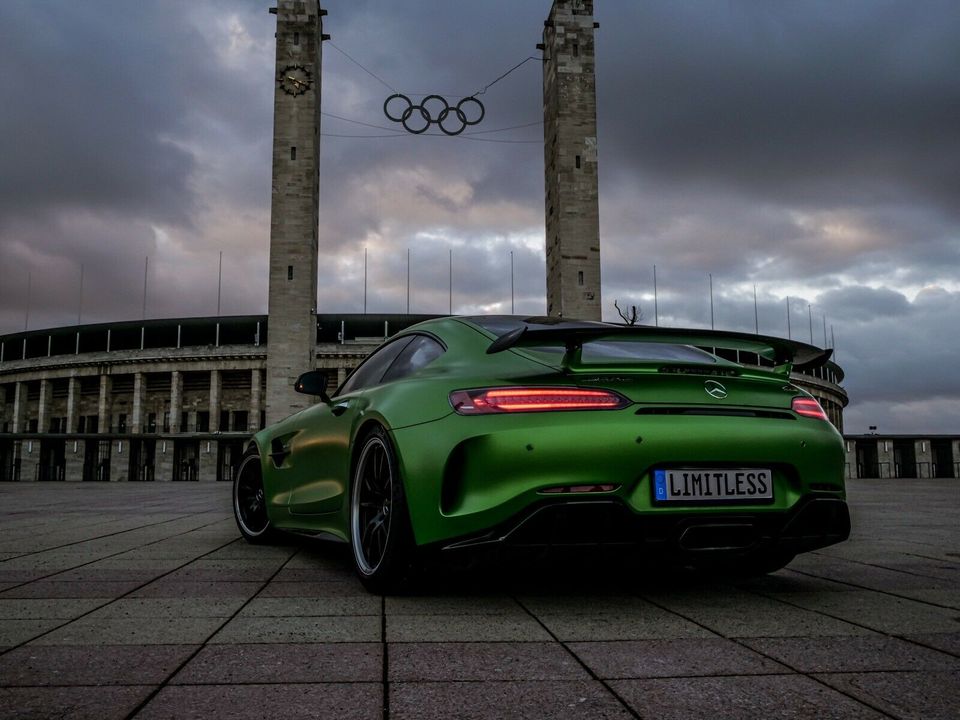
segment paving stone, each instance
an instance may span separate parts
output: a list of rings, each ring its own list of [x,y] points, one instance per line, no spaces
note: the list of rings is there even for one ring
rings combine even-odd
[[[171,682],[175,684],[221,684],[365,682],[380,682],[382,678],[382,646],[378,643],[338,643],[322,644],[287,643],[283,644],[230,644],[205,646],[177,675]]]
[[[227,717],[237,720],[271,718],[281,716],[286,720],[326,718],[338,720],[372,720],[382,718],[382,687],[380,683],[355,683],[343,684],[327,683],[323,684],[279,685],[250,685],[166,686],[137,716],[137,720],[206,720],[217,717]]]
[[[388,615],[396,614],[453,615],[475,614],[492,615],[505,614],[526,615],[524,609],[515,601],[508,597],[478,595],[480,596],[453,596],[445,597],[430,596],[386,597],[385,608]]]
[[[556,642],[502,642],[478,643],[395,643],[388,646],[390,682],[517,680],[588,680],[589,675],[569,652]]]
[[[315,567],[291,567],[287,564],[277,575],[275,579],[278,582],[315,582],[348,581],[355,579],[355,573],[352,567],[348,566],[340,567],[332,567],[328,565],[319,565]]]
[[[960,661],[935,650],[930,650],[899,639],[883,636],[862,636],[838,638],[827,637],[809,638],[750,638],[742,640],[746,645],[785,663],[791,667],[805,673],[832,672],[903,671],[907,670],[956,671],[960,674]]]
[[[16,649],[0,657],[0,684],[13,686],[60,685],[156,685],[161,683],[198,647],[187,645],[163,645],[143,646],[125,645],[65,646],[43,646],[31,644]]]
[[[535,620],[527,615],[518,616],[490,615],[433,616],[425,615],[389,615],[387,619],[387,642],[453,642],[476,641],[550,641],[550,636]]]
[[[855,622],[881,632],[892,634],[939,632],[960,632],[960,620],[958,611],[934,607],[923,603],[873,591],[857,591],[859,592],[832,594],[804,593],[782,595],[783,599],[800,606]]]
[[[0,599],[19,598],[115,598],[123,595],[138,587],[141,583],[134,581],[108,582],[95,581],[77,582],[68,582],[49,580],[41,580],[7,590],[0,594]]]
[[[960,589],[946,590],[927,590],[917,589],[915,590],[904,590],[898,591],[898,594],[907,596],[928,603],[958,610],[960,610]]]
[[[160,582],[169,583],[238,582],[253,582],[261,584],[271,578],[276,572],[276,568],[270,566],[256,565],[247,565],[235,568],[214,568],[197,566],[194,562],[165,576]]]
[[[635,595],[613,594],[614,595],[600,593],[594,595],[578,592],[559,595],[555,594],[539,596],[522,595],[518,597],[519,602],[536,616],[580,614],[588,610],[590,615],[621,615],[627,612],[658,612],[657,608],[645,600]]]
[[[50,645],[84,645],[111,644],[137,645],[172,644],[200,644],[224,622],[224,618],[93,618],[89,616],[77,620],[48,634],[37,640],[37,644]]]
[[[48,720],[52,718],[69,718],[73,720],[124,720],[149,694],[154,688],[141,686],[125,686],[121,687],[40,687],[0,688],[0,709],[5,709],[3,717],[8,720]]]
[[[176,581],[163,578],[141,588],[131,595],[131,597],[156,598],[229,598],[234,597],[249,598],[255,595],[264,585],[260,582],[223,582],[201,581]]]
[[[144,568],[119,568],[99,567],[94,565],[68,570],[48,578],[52,581],[65,582],[132,582],[138,585],[146,583],[164,574],[167,570]]]
[[[624,614],[620,616],[612,615],[596,615],[586,612],[575,615],[545,615],[541,619],[548,629],[562,641],[604,641],[716,637],[713,633],[685,619],[654,607],[651,611]]]
[[[0,599],[0,619],[54,618],[69,619],[77,617],[99,606],[109,602],[107,598],[90,598],[88,599]]]
[[[786,720],[805,720],[812,717],[821,720],[877,719],[885,716],[806,677],[794,675],[776,676],[714,677],[624,680],[611,681],[611,687],[642,717],[651,717],[660,720],[683,720],[727,718],[776,718]]]
[[[211,639],[210,643],[316,643],[339,642],[381,642],[382,624],[379,616],[345,616],[320,618],[282,617],[236,617]]]
[[[787,668],[731,641],[719,638],[687,638],[685,639],[571,643],[570,648],[599,678],[645,678],[690,676],[767,674],[788,672]]]
[[[524,682],[505,681],[501,682],[399,683],[390,687],[390,715],[393,720],[419,720],[456,718],[463,720],[501,719],[506,720],[554,720],[558,718],[581,718],[593,720],[631,718],[630,714],[600,683],[593,681],[560,681]]]
[[[136,598],[130,597],[116,600],[92,613],[89,617],[97,619],[126,618],[176,618],[199,617],[231,617],[246,602],[243,597],[231,598]]]
[[[48,618],[30,618],[26,619],[8,619],[0,620],[0,645],[7,646],[14,646],[32,639],[64,623],[64,619]]]
[[[359,580],[353,579],[349,581],[313,582],[272,582],[260,593],[260,597],[328,597],[361,595],[366,593]]]
[[[928,647],[934,648],[951,654],[960,658],[960,633],[928,633],[926,634],[910,634],[903,636],[907,639]]]
[[[795,607],[772,599],[744,594],[715,595],[671,601],[664,600],[672,610],[726,637],[838,636],[871,634],[871,630],[809,610]],[[850,593],[823,593],[822,597],[846,596]]]
[[[381,615],[381,598],[368,594],[359,596],[327,597],[318,598],[298,597],[257,597],[250,601],[241,611],[240,616],[262,617],[307,616]]]
[[[816,675],[818,679],[854,697],[878,707],[896,717],[923,720],[956,720],[960,706],[960,684],[957,672],[899,672],[893,673],[881,672],[877,673]]]

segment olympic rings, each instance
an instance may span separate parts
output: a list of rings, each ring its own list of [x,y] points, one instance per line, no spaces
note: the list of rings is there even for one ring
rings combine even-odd
[[[459,135],[469,126],[475,125],[482,121],[485,115],[485,109],[482,103],[473,96],[462,98],[455,106],[451,106],[445,98],[436,94],[425,96],[420,104],[415,104],[405,95],[397,93],[385,99],[383,107],[385,116],[391,121],[401,123],[408,132],[418,134],[425,132],[432,124],[436,124],[443,133],[449,136]],[[396,100],[406,102],[406,107],[398,114],[392,114],[389,105]],[[471,103],[476,104],[475,119],[470,119],[463,108]]]

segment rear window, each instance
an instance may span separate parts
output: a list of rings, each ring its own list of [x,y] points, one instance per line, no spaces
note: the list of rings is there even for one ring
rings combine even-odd
[[[605,365],[623,363],[658,362],[669,362],[711,364],[717,362],[717,358],[709,353],[692,346],[636,341],[598,340],[585,343],[582,348],[581,364],[586,365]],[[524,351],[540,355],[549,362],[559,362],[565,351],[563,345],[545,345],[523,348]]]

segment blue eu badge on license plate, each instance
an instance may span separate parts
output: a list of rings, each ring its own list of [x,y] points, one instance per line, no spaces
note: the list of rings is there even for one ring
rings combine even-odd
[[[666,500],[668,496],[667,493],[667,487],[666,472],[663,470],[654,470],[654,478],[655,496],[657,500]]]

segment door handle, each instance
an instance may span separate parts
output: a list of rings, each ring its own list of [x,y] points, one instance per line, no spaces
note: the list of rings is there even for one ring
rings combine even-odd
[[[331,412],[336,416],[342,415],[349,407],[349,401],[345,401],[335,405],[331,408]]]

